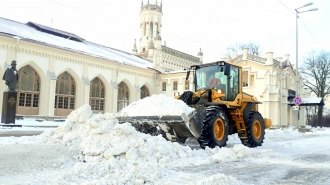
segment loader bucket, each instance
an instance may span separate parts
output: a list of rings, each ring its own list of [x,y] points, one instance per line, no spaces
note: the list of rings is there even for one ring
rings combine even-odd
[[[117,117],[118,122],[121,123],[130,122],[136,129],[136,130],[146,134],[157,135],[161,134],[165,138],[171,141],[179,141],[186,138],[191,137],[199,137],[201,132],[201,124],[198,118],[196,110],[187,115],[184,113],[179,116],[174,115],[156,116],[141,116],[121,117]]]

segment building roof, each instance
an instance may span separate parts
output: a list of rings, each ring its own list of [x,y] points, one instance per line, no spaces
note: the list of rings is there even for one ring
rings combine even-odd
[[[175,70],[173,71],[165,72],[162,74],[176,74],[183,73],[187,73],[187,70]]]
[[[188,60],[192,61],[196,63],[199,63],[200,59],[199,57],[193,56],[189,54],[185,53],[182,52],[175,49],[173,49],[164,45],[162,45],[161,48],[161,50],[165,53],[178,57]]]
[[[73,40],[81,42],[86,40],[74,34],[60,30],[46,26],[32,22],[29,22],[25,24],[32,27],[33,27],[42,32],[48,33],[57,36],[62,37],[66,39]]]
[[[247,60],[253,61],[260,64],[266,64],[267,60],[267,58],[265,58],[258,56],[250,54],[247,54]],[[273,60],[273,65],[277,67],[280,67],[281,69],[285,69],[291,66],[291,69],[292,67],[289,60],[288,59],[282,62],[279,61],[275,59],[271,59]],[[238,63],[242,61],[243,59],[243,54],[240,55],[236,57],[231,60],[232,61],[235,63]]]
[[[124,51],[104,46],[84,40],[84,39],[74,34],[63,31],[38,24],[31,22],[25,24],[11,20],[0,17],[0,34],[9,37],[16,38],[30,42],[34,42],[39,44],[74,52],[79,53],[90,56],[124,64],[138,67],[143,68],[152,68],[152,64],[151,61]]]

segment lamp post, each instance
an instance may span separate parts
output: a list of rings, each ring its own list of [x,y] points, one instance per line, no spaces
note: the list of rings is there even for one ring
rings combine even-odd
[[[308,126],[309,124],[309,116],[308,107],[307,105],[305,110],[306,112],[306,122],[305,122]],[[304,86],[304,94],[303,92],[304,97],[307,97],[307,91],[308,87],[306,86]]]
[[[299,96],[298,92],[299,88],[299,80],[298,63],[298,17],[299,19],[298,14],[301,13],[313,11],[317,11],[318,10],[317,8],[313,8],[308,10],[302,11],[299,12],[298,10],[305,7],[312,5],[314,4],[311,2],[309,3],[308,3],[301,7],[295,9],[296,13],[296,70],[295,68],[296,74],[296,96]],[[297,130],[298,128],[299,111],[299,109],[298,108],[297,115],[296,124]]]

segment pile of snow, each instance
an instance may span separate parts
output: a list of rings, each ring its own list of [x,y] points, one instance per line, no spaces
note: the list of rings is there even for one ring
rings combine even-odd
[[[117,116],[155,116],[176,115],[181,115],[183,112],[187,115],[194,110],[194,109],[190,107],[182,101],[178,100],[173,97],[168,97],[162,94],[158,94],[160,95],[153,95],[139,100],[130,104],[119,112],[118,111]]]
[[[165,140],[162,136],[153,136],[138,132],[132,127],[130,123],[118,124],[114,114],[93,114],[89,105],[85,105],[70,114],[65,123],[54,130],[41,135],[50,143],[58,143],[68,146],[73,150],[79,150],[75,158],[77,162],[70,170],[58,175],[56,182],[67,182],[95,184],[101,183],[112,184],[217,184],[221,182],[224,184],[242,184],[236,178],[220,174],[210,177],[205,174],[199,173],[193,175],[176,171],[180,167],[191,167],[197,165],[209,165],[209,164],[241,160],[245,158],[260,156],[268,156],[271,151],[270,149],[251,149],[239,144],[235,145],[231,148],[195,149]],[[138,102],[134,106],[139,107]]]

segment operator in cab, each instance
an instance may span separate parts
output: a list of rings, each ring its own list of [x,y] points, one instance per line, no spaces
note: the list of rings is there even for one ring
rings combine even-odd
[[[221,80],[215,77],[215,73],[211,73],[207,81],[207,87],[210,88],[216,87],[220,82],[221,84]]]

